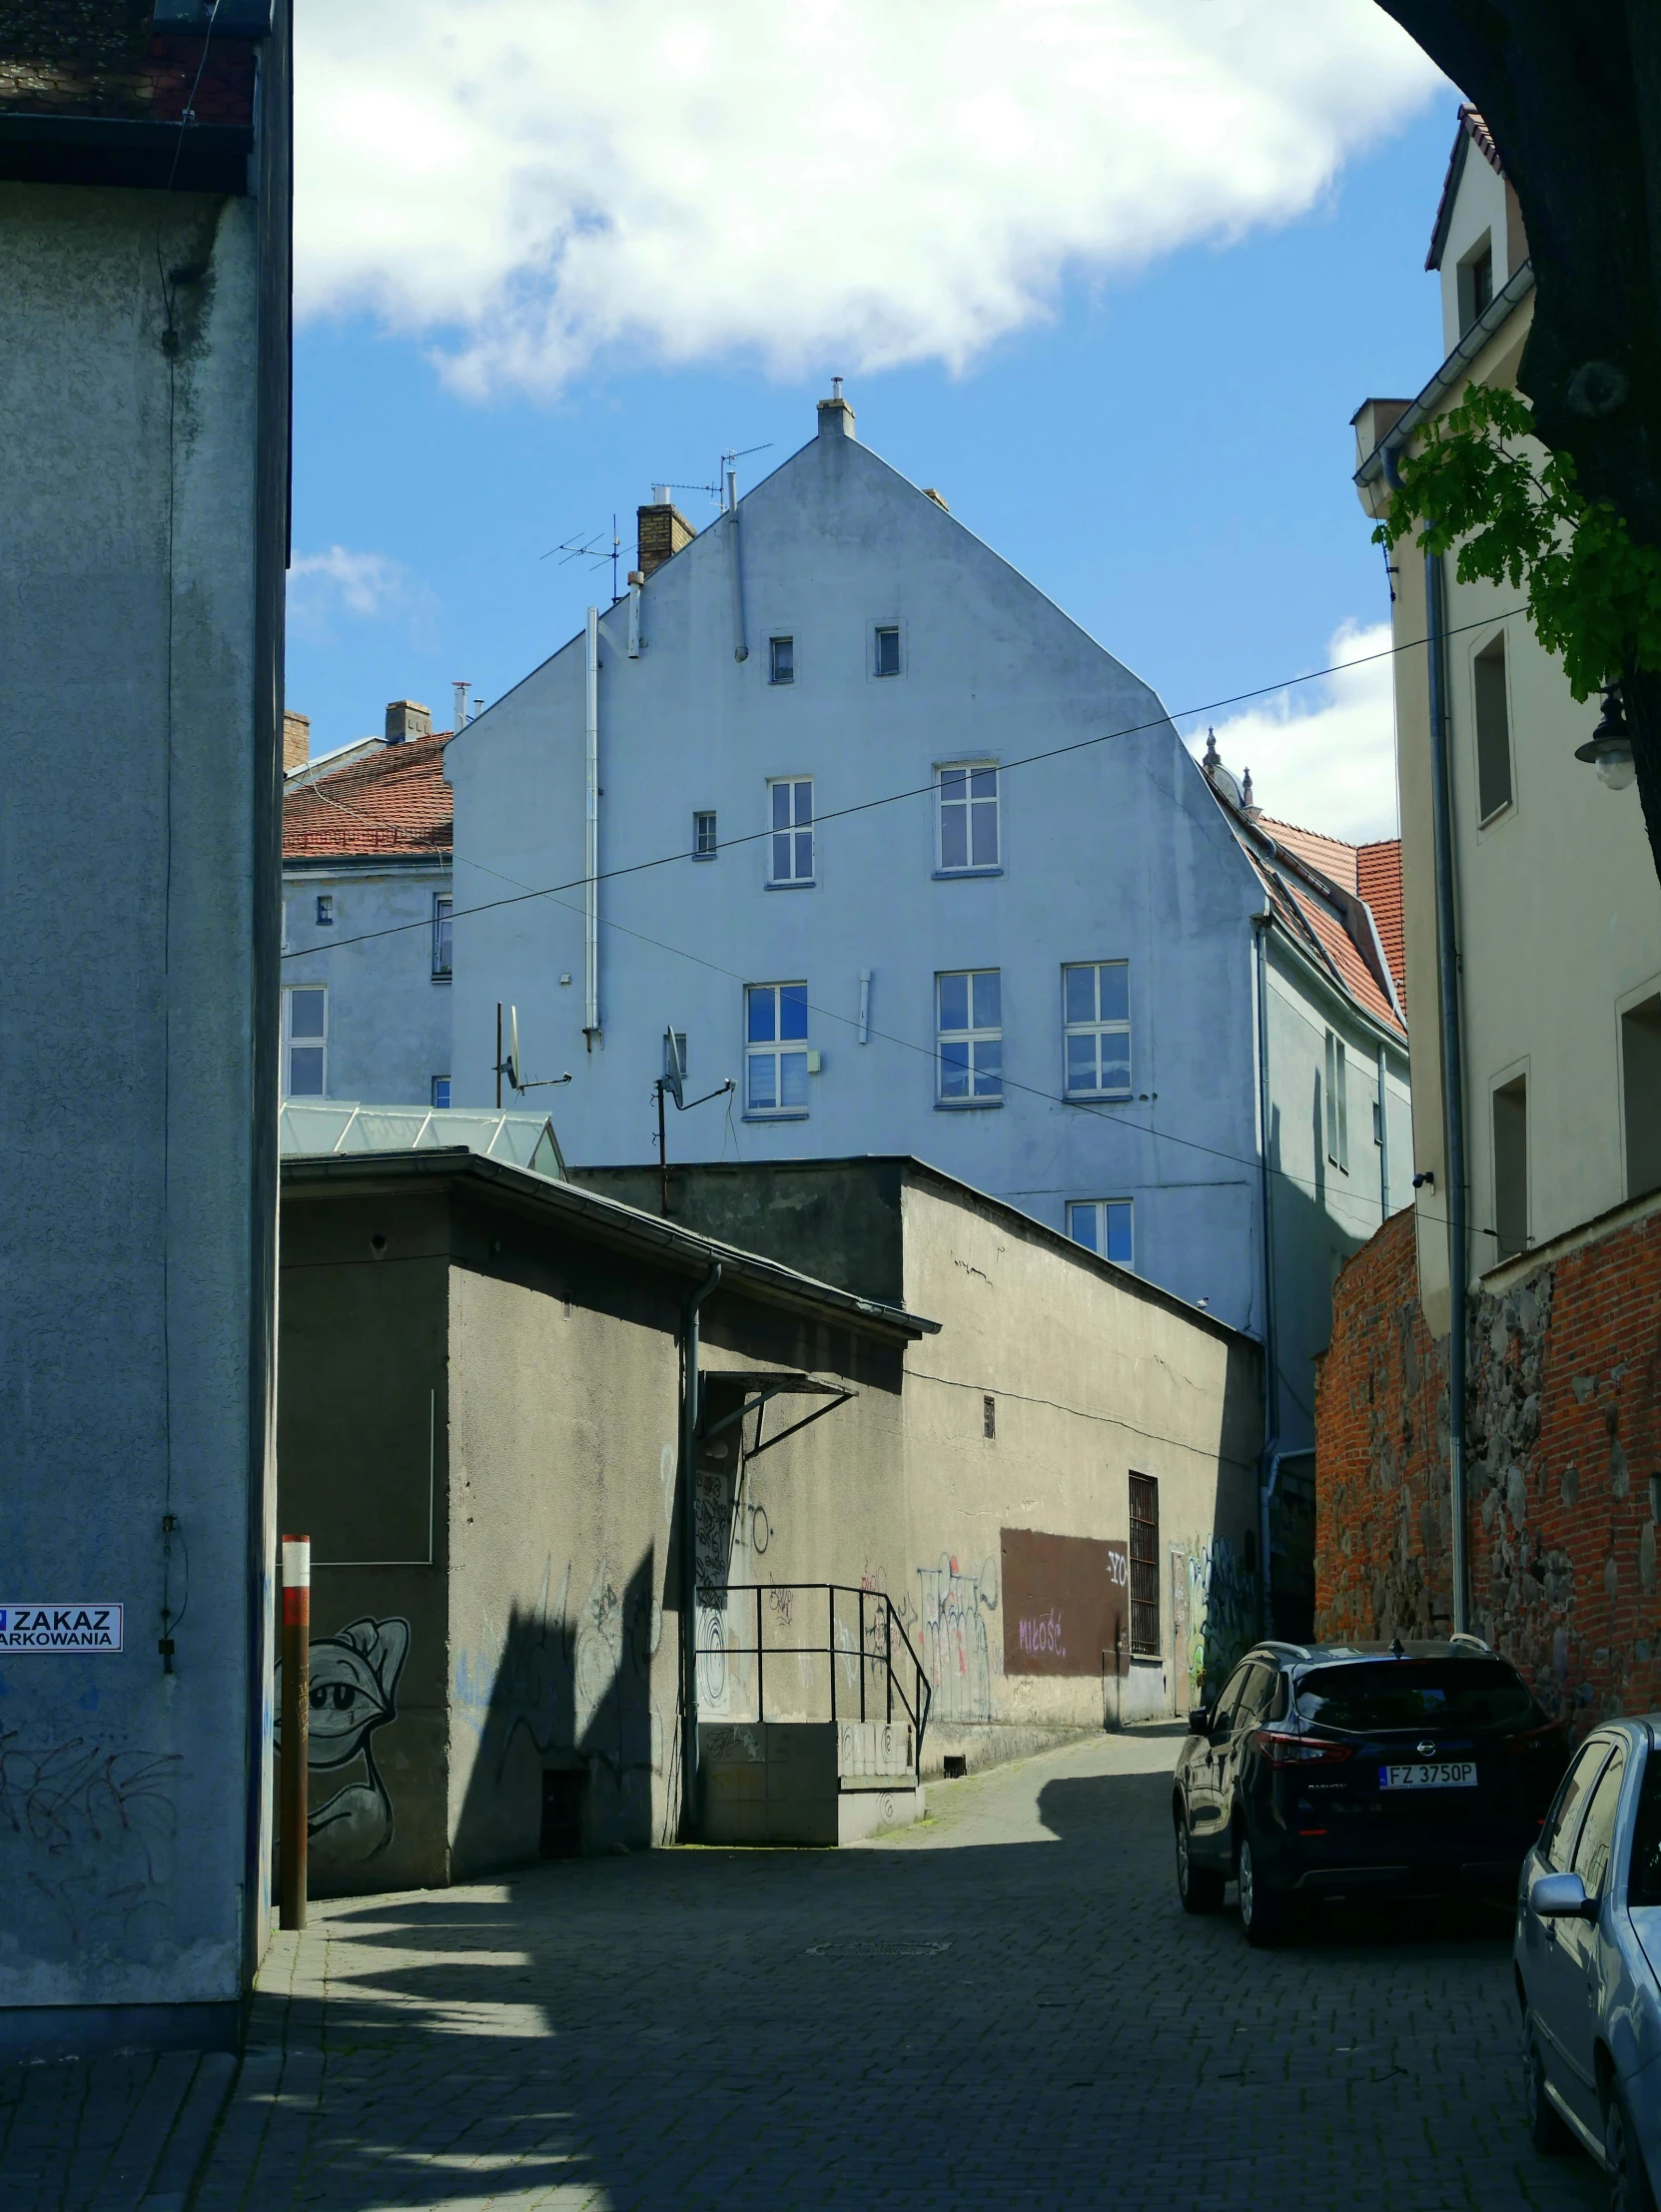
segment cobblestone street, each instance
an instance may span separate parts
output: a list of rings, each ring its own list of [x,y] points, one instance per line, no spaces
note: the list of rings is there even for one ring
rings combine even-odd
[[[841,1852],[676,1851],[547,1865],[505,1883],[316,1907],[306,1936],[274,1939],[251,2048],[194,2198],[201,2211],[527,2208],[915,2206],[1229,2208],[1234,2212],[1602,2206],[1606,2189],[1585,2159],[1540,2160],[1520,2127],[1507,1929],[1496,1920],[1332,1919],[1275,1954],[1248,1951],[1232,1908],[1215,1921],[1185,1918],[1171,1879],[1167,1778],[1178,1745],[1171,1734],[1094,1741],[930,1792],[931,1822],[899,1839]],[[136,2203],[83,2160],[74,2186],[14,2161],[26,2120],[65,2069],[35,2069],[22,2101],[0,2111],[8,2212]]]

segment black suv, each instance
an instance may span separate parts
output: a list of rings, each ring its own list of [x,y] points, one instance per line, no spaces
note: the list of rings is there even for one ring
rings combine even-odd
[[[1568,1760],[1567,1731],[1543,1712],[1514,1668],[1474,1636],[1381,1646],[1258,1644],[1239,1663],[1213,1707],[1196,1710],[1175,1772],[1173,1805],[1179,1889],[1188,1911],[1216,1911],[1229,1878],[1238,1879],[1243,1926],[1253,1945],[1274,1941],[1297,1901],[1333,1894],[1411,1888],[1514,1890],[1522,1858],[1534,1842]]]

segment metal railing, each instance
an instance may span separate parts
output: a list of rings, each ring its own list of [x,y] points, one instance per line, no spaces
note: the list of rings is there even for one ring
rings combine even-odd
[[[829,1583],[699,1586],[697,1661],[699,1718],[758,1723],[789,1720],[905,1724],[910,1731],[914,1764],[919,1761],[932,1698],[931,1684],[891,1600],[881,1591]]]

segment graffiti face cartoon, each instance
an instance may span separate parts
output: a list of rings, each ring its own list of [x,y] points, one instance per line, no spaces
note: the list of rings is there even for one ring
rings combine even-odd
[[[364,1780],[351,1782],[309,1810],[308,1833],[333,1857],[357,1860],[374,1856],[391,1844],[395,1810],[374,1756],[373,1734],[397,1719],[396,1689],[408,1654],[411,1633],[409,1621],[397,1617],[378,1622],[367,1618],[352,1623],[332,1637],[314,1639],[310,1645],[309,1772],[333,1772],[361,1762]]]

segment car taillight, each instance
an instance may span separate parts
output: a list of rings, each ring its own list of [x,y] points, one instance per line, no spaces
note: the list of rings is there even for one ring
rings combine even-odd
[[[1562,1723],[1551,1719],[1539,1726],[1509,1735],[1503,1741],[1505,1750],[1514,1755],[1525,1756],[1536,1751],[1553,1748],[1555,1740],[1561,1741]]]
[[[1258,1729],[1253,1739],[1259,1752],[1273,1766],[1299,1766],[1307,1764],[1334,1764],[1349,1760],[1352,1755],[1351,1747],[1314,1741],[1270,1729]]]

